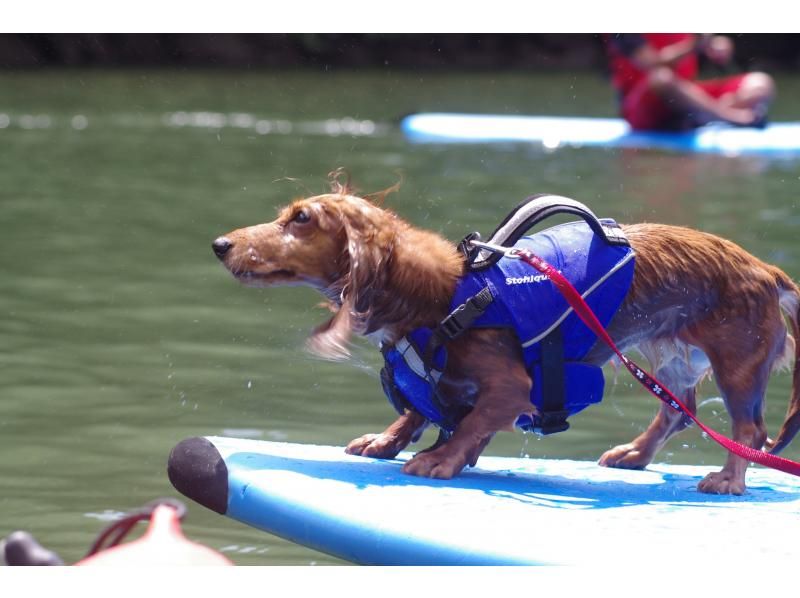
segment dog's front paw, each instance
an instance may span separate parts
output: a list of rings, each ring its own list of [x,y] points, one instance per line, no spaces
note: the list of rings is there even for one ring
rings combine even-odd
[[[466,460],[441,449],[437,449],[432,451],[418,453],[403,466],[402,471],[405,473],[416,476],[440,479],[450,479],[458,475],[465,466]]]
[[[698,491],[711,494],[725,494],[740,495],[744,494],[746,486],[744,480],[737,477],[724,470],[719,472],[710,473],[701,480],[698,485]]]
[[[350,442],[345,449],[346,454],[356,455],[381,459],[392,459],[398,454],[403,447],[399,446],[396,438],[386,434],[366,434]]]
[[[606,467],[610,467],[626,469],[643,469],[650,461],[650,457],[646,455],[633,444],[629,443],[627,444],[619,445],[605,452],[598,461],[599,465]]]

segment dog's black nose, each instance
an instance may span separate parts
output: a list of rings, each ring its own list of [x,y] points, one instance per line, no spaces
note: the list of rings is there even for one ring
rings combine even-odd
[[[218,258],[222,259],[231,248],[233,244],[228,238],[223,236],[218,238],[212,243],[212,247],[214,252]]]

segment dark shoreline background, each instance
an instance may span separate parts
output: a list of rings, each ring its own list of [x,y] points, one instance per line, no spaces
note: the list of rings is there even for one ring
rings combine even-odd
[[[114,34],[89,33],[85,34],[0,34],[0,69],[33,69],[43,67],[139,67],[312,68],[316,69],[363,68],[498,70],[526,70],[603,69],[605,62],[600,34],[549,33],[545,34],[385,34],[373,33],[351,34]],[[800,69],[800,34],[729,34],[735,41],[738,66],[744,69],[791,70]]]

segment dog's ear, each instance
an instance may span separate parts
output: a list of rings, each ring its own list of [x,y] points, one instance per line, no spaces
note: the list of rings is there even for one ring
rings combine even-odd
[[[349,260],[349,266],[342,292],[343,304],[351,306],[354,325],[363,324],[369,317],[374,298],[384,289],[388,270],[387,263],[392,251],[393,238],[372,220],[344,218],[343,223],[347,239],[347,252]]]
[[[345,245],[343,249],[347,263],[347,269],[339,284],[341,289],[340,296],[341,304],[337,313],[327,322],[317,328],[307,342],[308,350],[321,357],[334,360],[349,358],[348,343],[351,334],[364,334],[373,309],[375,298],[381,295],[386,287],[388,267],[387,263],[391,255],[394,236],[391,230],[394,223],[378,208],[364,211],[363,206],[349,206],[339,213],[340,223],[345,233]]]
[[[316,328],[306,342],[306,349],[313,354],[324,359],[335,361],[343,361],[350,357],[350,352],[348,348],[348,343],[352,330],[350,308],[344,304],[334,316],[325,323]]]

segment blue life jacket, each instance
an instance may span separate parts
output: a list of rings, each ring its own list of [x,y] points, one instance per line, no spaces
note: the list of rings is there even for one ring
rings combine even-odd
[[[551,423],[522,414],[515,423],[520,428],[546,434],[569,428],[566,418],[601,400],[604,388],[604,376],[601,367],[581,362],[597,339],[574,312],[548,278],[521,260],[503,258],[488,267],[470,271],[459,281],[450,306],[452,316],[469,305],[472,298],[479,298],[481,304],[469,326],[477,328],[511,328],[520,341],[525,365],[533,381],[530,399],[539,413],[555,417]],[[605,327],[622,304],[632,280],[634,269],[634,252],[613,220],[605,219],[594,223],[617,232],[614,244],[594,232],[594,228],[582,221],[559,225],[520,239],[512,246],[526,248],[560,271],[581,294]],[[383,348],[385,366],[381,373],[384,391],[399,413],[412,408],[446,433],[452,432],[469,410],[468,406],[448,405],[436,386],[447,364],[447,352],[437,330],[418,327],[394,345]]]

